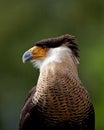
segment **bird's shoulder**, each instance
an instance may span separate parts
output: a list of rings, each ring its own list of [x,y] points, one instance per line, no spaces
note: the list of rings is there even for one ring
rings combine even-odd
[[[34,113],[36,116],[37,110],[36,109],[36,105],[34,104],[32,98],[33,100],[33,96],[36,90],[36,86],[34,86],[28,93],[24,103],[23,107],[21,111],[20,118],[19,126],[19,130],[27,130],[25,129],[29,128],[31,122],[32,124],[32,122],[33,118],[32,120]]]

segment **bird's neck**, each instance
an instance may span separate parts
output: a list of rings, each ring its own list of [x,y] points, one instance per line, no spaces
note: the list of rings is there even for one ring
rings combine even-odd
[[[44,71],[44,68],[48,67],[50,64],[55,65],[57,65],[58,62],[60,65],[66,65],[70,67],[71,65],[72,67],[73,65],[72,70],[74,66],[74,69],[75,69],[78,63],[79,63],[77,57],[75,57],[75,56],[70,49],[64,46],[60,46],[62,47],[52,48],[48,51],[48,52],[46,57],[42,59],[33,61],[32,63],[34,64],[32,65],[40,69],[40,73],[43,69]]]
[[[40,73],[37,84],[35,96],[35,100],[45,102],[41,100],[43,96],[45,100],[45,97],[53,91],[53,94],[55,94],[55,91],[60,91],[59,93],[61,94],[61,90],[64,88],[65,89],[67,89],[67,86],[70,87],[70,84],[71,82],[76,84],[79,83],[80,83],[79,80],[78,75],[77,68],[75,64],[75,63],[70,60],[70,62],[68,61],[64,61],[60,63],[58,62],[53,62],[46,64],[42,69],[41,67]],[[50,99],[50,95],[48,98]],[[66,63],[67,62],[69,63]]]
[[[62,47],[63,48],[58,48],[50,50],[50,51],[46,59],[42,61],[38,62],[37,63],[37,64],[40,69],[40,73],[37,84],[36,90],[35,97],[34,99],[38,101],[42,101],[43,102],[42,97],[44,97],[43,99],[46,99],[47,95],[49,96],[49,93],[53,93],[55,96],[55,90],[57,93],[58,91],[60,95],[62,90],[65,89],[67,89],[67,85],[68,87],[72,87],[73,86],[69,84],[71,83],[75,83],[76,85],[78,81],[79,84],[79,81],[77,69],[77,59],[73,56],[72,52],[68,48]],[[51,98],[49,97],[48,97],[49,99]]]
[[[67,56],[63,58],[62,56],[61,58],[59,57],[56,59],[53,57],[44,62],[42,66],[40,68],[40,76],[39,78],[45,74],[46,74],[45,77],[48,77],[49,75],[53,75],[54,77],[58,75],[57,74],[65,75],[69,74],[70,76],[70,74],[74,76],[75,78],[78,77],[77,63],[76,59],[73,55],[69,55],[67,58]]]

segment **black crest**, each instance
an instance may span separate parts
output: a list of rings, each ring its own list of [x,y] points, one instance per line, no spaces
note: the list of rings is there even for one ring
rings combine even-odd
[[[77,44],[75,36],[67,34],[66,35],[58,36],[60,37],[52,38],[44,39],[35,43],[36,46],[40,46],[44,48],[53,48],[58,47],[64,44],[71,49],[74,55],[78,58],[79,56],[78,50],[79,52],[78,44]]]

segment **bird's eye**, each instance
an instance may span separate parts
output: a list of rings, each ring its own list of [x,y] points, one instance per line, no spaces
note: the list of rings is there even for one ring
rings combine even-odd
[[[41,46],[42,48],[43,49],[47,48],[46,45]]]

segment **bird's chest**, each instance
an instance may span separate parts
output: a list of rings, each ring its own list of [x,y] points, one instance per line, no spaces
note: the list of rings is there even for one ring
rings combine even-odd
[[[66,120],[69,118],[69,111],[70,110],[67,110],[71,108],[67,105],[70,104],[66,101],[68,101],[67,97],[68,99],[67,95],[69,94],[64,93],[61,87],[57,85],[59,85],[59,84],[57,81],[53,86],[53,84],[51,81],[50,84],[46,83],[44,88],[44,86],[41,86],[35,94],[34,97],[34,99],[38,106],[40,111],[41,111],[42,115],[46,117],[46,119],[47,119],[53,122],[53,121],[56,122]],[[47,86],[49,85],[50,87]]]
[[[46,94],[42,95],[41,93],[40,97],[37,102],[38,110],[39,110],[41,114],[43,119],[45,120],[43,121],[47,123],[45,124],[51,125],[55,125],[59,123],[60,122],[64,122],[62,121],[68,120],[69,116],[69,112],[67,104],[64,100],[64,97],[59,95],[59,93],[49,93],[48,95]]]
[[[85,118],[86,118],[86,113],[89,109],[89,108],[86,103],[86,100],[88,104],[88,100],[89,99],[85,98],[86,97],[85,92],[84,92],[85,97],[83,98],[80,94],[79,90],[67,89],[67,87],[65,86],[61,88],[62,87],[55,87],[54,85],[54,89],[50,87],[51,88],[46,89],[46,90],[41,88],[41,90],[36,92],[34,96],[34,99],[42,116],[44,118],[44,122],[46,122],[46,124],[54,125],[59,123],[60,122],[68,121],[68,120],[72,121],[72,122],[76,120],[78,123],[79,119],[82,120]],[[84,94],[82,93],[81,93],[82,95]]]
[[[52,123],[53,124],[57,124],[57,123],[65,121],[70,120],[72,121],[76,119],[78,122],[79,118],[80,116],[82,121],[85,116],[86,112],[89,108],[87,110],[86,101],[88,102],[88,100],[86,97],[86,92],[81,89],[83,88],[77,88],[79,87],[79,83],[73,78],[69,75],[62,75],[58,73],[56,73],[55,77],[51,77],[53,76],[52,74],[50,75],[48,71],[48,74],[49,76],[40,77],[40,79],[38,83],[38,88],[37,86],[36,92],[34,95],[33,99],[37,106],[38,106],[38,110],[39,110],[42,116],[48,124]],[[83,98],[82,94],[82,90],[83,91],[85,96]]]

